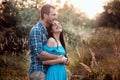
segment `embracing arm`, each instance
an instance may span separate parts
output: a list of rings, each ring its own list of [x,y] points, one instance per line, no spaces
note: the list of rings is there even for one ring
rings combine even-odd
[[[50,60],[48,60],[42,61],[42,64],[47,65],[52,65],[60,63],[65,63],[67,60],[68,59],[63,56],[62,60],[61,58]]]
[[[38,58],[51,59],[56,59],[60,57],[60,55],[56,55],[52,54],[42,51],[37,57]]]

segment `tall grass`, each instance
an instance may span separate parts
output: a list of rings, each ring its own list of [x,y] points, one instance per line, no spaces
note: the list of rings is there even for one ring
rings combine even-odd
[[[28,78],[28,74],[27,76],[29,65],[29,58],[28,54],[24,55],[19,55],[19,56],[8,54],[10,53],[6,53],[6,55],[0,55],[0,65],[1,63],[0,67],[1,71],[0,69],[0,80],[27,80]]]
[[[94,28],[94,32],[93,32],[91,37],[87,40],[86,39],[85,44],[79,47],[78,46],[75,48],[76,53],[78,60],[74,61],[74,63],[77,63],[74,66],[73,74],[71,78],[71,80],[118,80],[120,79],[119,75],[120,75],[120,44],[120,34],[119,30],[114,29],[110,28]],[[73,58],[74,60],[74,56],[72,56]]]

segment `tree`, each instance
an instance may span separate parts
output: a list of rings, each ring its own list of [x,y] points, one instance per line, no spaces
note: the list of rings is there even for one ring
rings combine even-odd
[[[0,4],[1,9],[0,18],[0,24],[1,28],[4,27],[10,27],[8,28],[12,27],[15,27],[17,20],[17,16],[16,18],[17,12],[16,6],[15,8],[14,5],[9,1],[5,1],[7,2],[2,2],[1,6]]]
[[[82,15],[81,12],[78,14],[77,15],[76,10],[73,5],[66,3],[65,3],[62,9],[61,7],[58,11],[59,15],[58,14],[58,18],[61,22],[67,24],[65,23],[70,22],[76,26],[81,25],[81,19],[80,19]]]
[[[22,28],[16,27],[16,24],[18,20],[17,16],[18,12],[18,10],[15,6],[11,1],[4,1],[6,2],[2,2],[1,6],[0,4],[1,9],[0,18],[0,34],[1,32],[0,37],[0,54],[4,54],[6,52],[12,54],[12,53],[14,54],[19,53],[23,53],[24,50],[28,49],[27,45],[27,41],[26,38],[24,38],[25,33],[24,32],[25,28]]]
[[[96,18],[98,20],[96,20],[98,25],[101,26],[108,26],[120,28],[120,0],[113,0],[109,2],[104,6],[104,12],[102,13]]]
[[[19,18],[19,19],[17,23],[17,26],[20,27],[30,28],[39,20],[40,16],[38,15],[40,15],[38,10],[35,8],[26,8],[19,10],[17,17]]]

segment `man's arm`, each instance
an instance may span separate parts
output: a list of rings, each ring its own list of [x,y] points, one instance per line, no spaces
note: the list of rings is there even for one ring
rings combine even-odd
[[[44,51],[43,51],[40,53],[41,54],[36,57],[38,58],[40,58],[49,59],[47,60],[52,59],[62,58],[62,56],[60,55],[56,55],[48,53]]]
[[[56,64],[61,63],[63,64],[67,62],[67,58],[63,57],[64,58],[60,58],[52,60],[48,60],[42,61],[42,64],[47,65],[52,65]]]

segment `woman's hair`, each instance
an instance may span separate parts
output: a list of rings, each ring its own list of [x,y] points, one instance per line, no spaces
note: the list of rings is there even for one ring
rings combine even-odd
[[[51,24],[48,28],[47,26],[48,38],[53,37],[56,41],[57,43],[57,41],[54,37],[52,32],[52,28],[53,24]],[[60,33],[60,41],[66,52],[65,41],[64,40],[63,31]]]

